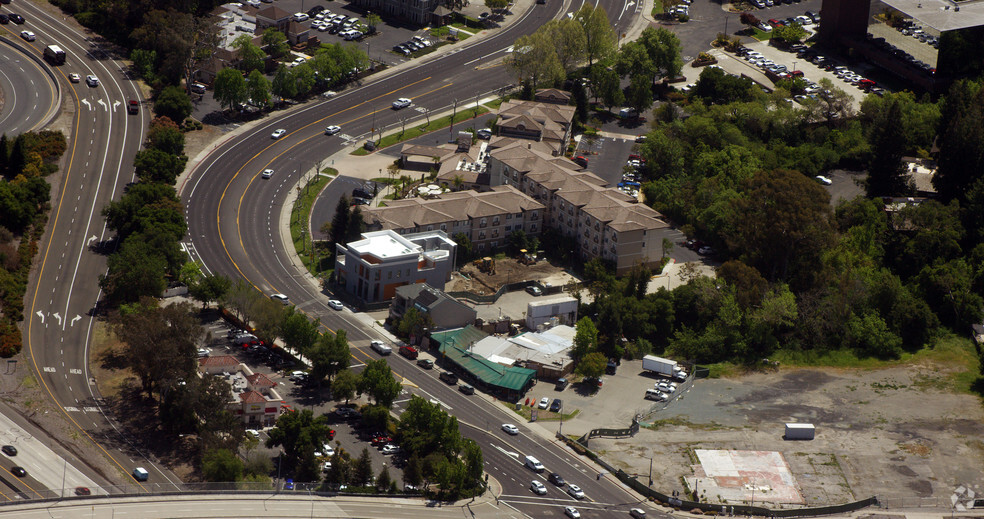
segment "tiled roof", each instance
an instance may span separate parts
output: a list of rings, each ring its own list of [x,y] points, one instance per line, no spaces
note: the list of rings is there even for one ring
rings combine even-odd
[[[245,403],[263,403],[267,402],[267,398],[260,393],[259,392],[250,390],[243,392],[240,396],[240,400]]]
[[[255,373],[246,377],[250,385],[254,387],[273,387],[277,385],[277,383],[273,381],[266,375],[262,373]]]
[[[265,18],[276,21],[284,18],[288,18],[292,15],[279,7],[273,6],[257,11],[256,16]]]
[[[480,193],[469,190],[444,194],[432,199],[415,198],[390,202],[388,206],[371,208],[362,211],[365,221],[371,226],[377,225],[385,229],[406,229],[449,222],[534,210],[544,209],[543,205],[529,198],[511,186],[498,186],[490,191]]]

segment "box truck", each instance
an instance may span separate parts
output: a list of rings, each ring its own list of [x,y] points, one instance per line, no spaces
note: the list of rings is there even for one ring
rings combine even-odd
[[[46,60],[55,65],[60,65],[66,62],[66,52],[57,45],[49,45],[43,50],[43,55]]]
[[[785,423],[785,433],[784,438],[787,440],[810,440],[814,439],[815,433],[815,428],[813,424],[805,423]]]
[[[670,360],[650,355],[643,356],[643,369],[667,376],[673,376],[674,370],[677,366],[677,362]]]

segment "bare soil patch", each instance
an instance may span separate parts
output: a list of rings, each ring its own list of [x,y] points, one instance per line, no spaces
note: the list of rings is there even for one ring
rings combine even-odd
[[[446,291],[469,291],[477,294],[488,295],[493,294],[504,285],[524,281],[537,281],[554,285],[562,285],[572,278],[565,271],[562,267],[547,260],[539,260],[536,264],[530,265],[521,264],[514,258],[495,259],[495,273],[481,272],[474,262],[469,263],[461,268],[460,272],[463,276],[455,275],[446,286]]]

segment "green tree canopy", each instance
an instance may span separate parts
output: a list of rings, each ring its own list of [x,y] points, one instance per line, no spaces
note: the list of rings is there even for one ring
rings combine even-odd
[[[237,456],[227,449],[212,449],[204,454],[202,458],[202,475],[204,480],[210,482],[235,482],[242,478],[244,468],[243,463]]]
[[[395,379],[389,366],[383,358],[368,363],[360,374],[357,386],[359,393],[369,395],[375,403],[389,409],[401,390],[401,384]]]
[[[189,116],[193,110],[193,106],[187,92],[182,88],[175,86],[168,86],[161,91],[154,103],[154,113],[159,116],[167,117],[173,121],[180,122]]]
[[[222,107],[229,109],[237,107],[247,99],[247,93],[246,82],[242,75],[238,70],[231,68],[225,68],[219,71],[214,82],[214,99],[219,102]]]

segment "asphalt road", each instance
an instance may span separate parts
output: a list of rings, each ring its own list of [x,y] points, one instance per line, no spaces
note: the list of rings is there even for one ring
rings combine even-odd
[[[363,141],[373,128],[392,128],[424,119],[421,109],[436,113],[450,110],[456,98],[458,111],[469,109],[476,100],[516,81],[502,65],[494,63],[519,35],[531,32],[547,21],[581,6],[555,4],[535,5],[529,12],[515,14],[517,21],[500,32],[474,43],[469,40],[445,55],[414,61],[414,67],[393,71],[377,79],[369,77],[360,88],[345,91],[334,98],[299,107],[275,119],[264,121],[216,148],[201,161],[181,188],[189,229],[189,248],[209,271],[247,280],[266,294],[284,292],[303,311],[332,330],[344,327],[353,346],[352,354],[360,363],[378,357],[368,349],[368,338],[383,338],[348,311],[336,312],[329,309],[319,287],[291,259],[289,239],[283,235],[280,219],[290,214],[283,207],[299,176],[290,171],[304,172],[342,148],[346,142]],[[396,354],[387,358],[396,373],[403,375],[407,392],[437,400],[464,424],[463,433],[483,446],[487,470],[503,484],[505,499],[518,508],[538,516],[562,516],[564,504],[573,504],[575,500],[553,487],[546,496],[536,496],[528,490],[531,479],[541,478],[523,467],[521,459],[526,454],[534,454],[551,470],[557,470],[582,487],[601,518],[607,505],[626,508],[637,499],[606,479],[598,480],[593,469],[568,450],[546,442],[523,428],[518,437],[509,437],[498,428],[503,421],[517,421],[502,406],[478,397],[464,395],[437,379],[437,371],[425,372]],[[628,25],[638,8],[633,1],[614,2],[601,2],[621,28]],[[389,106],[398,97],[412,97],[415,106],[397,111]],[[343,127],[342,135],[327,138],[322,131],[329,123]],[[266,168],[288,173],[264,180],[259,173]],[[289,133],[280,139],[271,139],[271,133],[281,127]]]
[[[18,39],[16,47],[6,44],[0,45],[0,90],[3,101],[0,105],[0,132],[12,137],[22,133],[38,129],[40,125],[46,123],[57,110],[58,96],[56,86],[51,78],[36,61],[30,58],[25,52],[35,52],[38,57],[45,46],[39,45],[40,40],[31,43]]]
[[[121,64],[113,60],[107,47],[63,23],[63,19],[29,2],[20,2],[18,7],[27,20],[25,26],[37,34],[37,49],[56,42],[67,52],[67,63],[54,69],[74,109],[70,140],[62,164],[61,185],[56,186],[48,228],[40,246],[37,271],[28,288],[24,337],[26,354],[42,388],[69,423],[80,431],[80,442],[92,442],[118,472],[97,474],[90,468],[92,475],[115,482],[126,479],[135,466],[143,466],[151,471],[151,481],[178,481],[172,474],[159,470],[136,448],[137,444],[119,432],[99,407],[100,399],[87,367],[89,338],[96,317],[92,311],[99,297],[97,276],[105,271],[105,257],[93,252],[92,247],[111,238],[99,211],[133,179],[132,160],[142,141],[151,114],[142,109],[135,115],[127,115],[126,104],[129,99],[141,99],[136,85],[126,79]],[[101,82],[96,88],[68,81],[68,74],[73,72],[83,75],[95,74]],[[89,448],[79,449],[74,453],[84,459]]]

